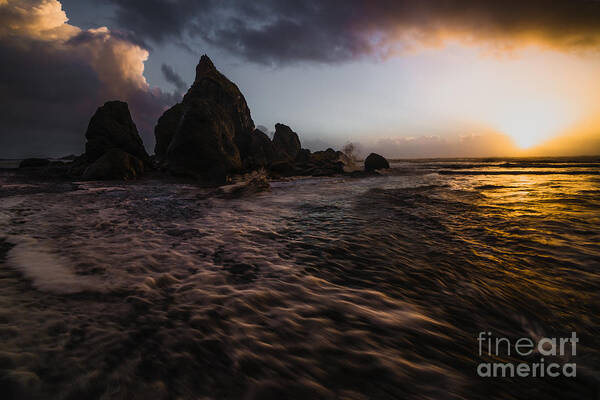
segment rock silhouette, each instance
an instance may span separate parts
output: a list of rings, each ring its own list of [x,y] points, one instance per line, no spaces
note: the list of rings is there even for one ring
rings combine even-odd
[[[147,154],[126,102],[110,101],[99,107],[90,120],[86,133],[85,153],[77,157],[70,157],[71,162],[52,162],[38,159],[24,160],[21,166],[24,170],[37,170],[39,174],[53,177],[93,179],[136,179],[146,171],[158,167],[157,177],[167,172],[173,175],[192,177],[208,183],[219,184],[231,181],[231,175],[259,171],[266,177],[302,175],[320,176],[347,173],[355,169],[353,159],[342,152],[331,149],[314,153],[302,148],[298,134],[290,127],[281,123],[276,124],[273,140],[259,129],[255,129],[249,108],[243,95],[237,86],[215,68],[209,57],[203,54],[197,66],[195,80],[181,101],[163,113],[155,127],[155,154],[152,158]]]
[[[202,99],[214,102],[223,108],[232,120],[235,132],[235,142],[243,159],[247,154],[251,139],[251,135],[254,130],[254,123],[251,117],[250,110],[243,95],[237,86],[226,77],[218,71],[210,59],[207,55],[203,55],[200,60],[196,68],[196,75],[194,83],[184,97],[183,102],[185,104],[194,99]]]
[[[308,174],[316,176],[320,176],[336,174],[340,174],[353,171],[356,167],[354,161],[348,156],[345,153],[328,148],[328,150],[311,153],[307,164],[311,169]]]
[[[390,168],[388,161],[383,157],[375,153],[371,153],[365,160],[364,165],[366,171],[370,172],[381,169],[386,169]]]
[[[166,158],[168,147],[172,140],[178,128],[184,112],[184,106],[182,103],[178,103],[163,113],[163,114],[159,119],[155,128],[155,137],[156,141],[155,148],[155,154],[156,160],[159,165],[162,165],[166,163]]]
[[[247,104],[238,87],[217,70],[209,57],[203,54],[196,69],[196,79],[180,103],[176,104],[161,116],[155,128],[156,144],[155,148],[156,160],[160,168],[177,175],[186,175],[216,182],[224,182],[230,174],[250,171],[264,168],[272,175],[324,175],[344,172],[351,163],[350,159],[340,152],[331,151],[318,153],[313,157],[308,149],[301,149],[301,143],[297,133],[288,126],[280,123],[275,125],[275,132],[272,142],[264,132],[254,128],[254,124]]]
[[[150,159],[145,149],[141,138],[138,133],[136,126],[131,117],[127,103],[119,101],[110,101],[99,107],[90,120],[87,131],[85,135],[87,140],[85,150],[85,156],[89,162],[94,162],[110,150],[115,149],[120,149],[136,157],[146,164],[150,164]]]
[[[179,122],[179,128],[168,146],[166,159],[169,171],[176,175],[186,175],[217,182],[224,182],[228,173],[241,170],[242,165],[240,155],[235,142],[235,129],[233,121],[228,116],[222,107],[210,101],[198,99],[193,99],[186,104],[185,114]]]
[[[266,134],[260,130],[256,129],[252,134],[250,144],[249,153],[244,161],[244,167],[250,170],[262,168],[268,168],[273,162],[275,155],[275,150],[272,142]]]
[[[341,174],[354,171],[356,168],[352,159],[342,152],[329,149],[323,151],[319,151],[312,153],[306,149],[301,149],[296,158],[295,162],[291,163],[284,161],[274,165],[276,172],[283,175],[319,176],[323,176]]]
[[[294,162],[301,150],[301,144],[298,136],[289,126],[279,123],[274,126],[276,130],[273,139],[273,145],[275,152],[275,158],[279,161]]]
[[[245,99],[237,86],[217,70],[208,56],[203,55],[196,69],[196,79],[182,100],[162,115],[155,129],[156,144],[155,151],[157,160],[160,165],[175,174],[219,178],[229,173],[241,171],[250,150],[254,125]]]

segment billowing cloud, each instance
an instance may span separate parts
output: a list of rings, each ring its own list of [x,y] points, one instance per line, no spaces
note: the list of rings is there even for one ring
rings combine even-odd
[[[79,29],[66,23],[68,19],[58,1],[30,0],[23,0],[19,1],[11,0],[0,1],[0,37],[13,36],[11,37],[25,36],[32,39],[39,39],[48,41],[58,39],[66,39],[78,33]]]
[[[65,152],[77,153],[83,151],[84,135],[88,121],[95,109],[107,100],[120,99],[129,102],[135,120],[146,138],[150,137],[154,123],[164,107],[174,101],[169,95],[150,88],[143,75],[145,61],[148,57],[148,51],[104,27],[96,29],[84,30],[70,24],[58,0],[5,0],[0,3],[0,52],[4,61],[0,64],[0,102],[4,108],[0,116],[0,148],[4,157],[20,157],[34,155],[58,155]]]
[[[598,49],[600,45],[600,2],[596,0],[514,0],[496,1],[474,0],[338,0],[320,1],[316,0],[294,1],[266,0],[245,1],[241,0],[176,0],[104,0],[117,6],[117,21],[140,37],[158,42],[181,39],[187,36],[198,37],[213,45],[226,49],[249,60],[262,63],[289,63],[301,61],[338,62],[365,56],[384,57],[418,46],[436,46],[451,40],[488,45],[498,49],[513,48],[530,44],[564,50]]]

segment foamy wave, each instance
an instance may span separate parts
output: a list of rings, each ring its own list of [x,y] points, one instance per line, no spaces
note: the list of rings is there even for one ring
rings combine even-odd
[[[60,294],[69,294],[87,291],[93,291],[102,292],[106,290],[106,284],[97,278],[78,275],[73,272],[69,262],[66,258],[53,253],[50,249],[41,242],[33,238],[19,237],[9,237],[8,241],[15,245],[8,254],[7,260],[9,265],[18,270],[28,279],[30,280],[35,288],[39,290]]]

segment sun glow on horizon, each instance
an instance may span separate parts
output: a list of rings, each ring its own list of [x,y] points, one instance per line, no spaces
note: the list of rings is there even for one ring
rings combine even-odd
[[[576,113],[562,108],[557,104],[551,104],[542,102],[534,103],[515,104],[503,115],[494,124],[498,131],[507,135],[513,139],[515,144],[519,149],[524,150],[532,148],[540,144],[568,129],[578,121],[579,115]]]
[[[422,65],[444,65],[443,69],[431,69],[432,77],[428,80],[421,80],[422,87],[426,88],[421,94],[435,114],[444,116],[448,121],[455,120],[482,126],[507,136],[514,141],[515,151],[532,149],[571,129],[580,122],[596,112],[600,101],[600,77],[597,73],[600,56],[578,56],[531,47],[506,57],[483,56],[477,49],[453,44],[443,49],[432,51],[420,60]]]

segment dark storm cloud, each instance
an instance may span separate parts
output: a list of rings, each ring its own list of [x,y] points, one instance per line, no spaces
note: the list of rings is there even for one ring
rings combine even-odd
[[[0,116],[0,157],[18,158],[30,156],[57,155],[83,152],[85,132],[89,119],[97,107],[109,100],[120,99],[128,102],[135,121],[147,144],[151,147],[153,127],[158,117],[165,107],[177,101],[173,95],[149,88],[142,74],[144,61],[148,55],[147,51],[120,34],[116,34],[105,28],[84,31],[66,23],[66,17],[57,0],[9,0],[0,4],[0,20],[4,23],[0,27],[0,102],[2,109]]]
[[[74,152],[82,142],[82,128],[86,127],[85,117],[93,108],[88,95],[99,91],[100,83],[95,73],[85,62],[57,52],[41,43],[32,43],[31,51],[23,52],[20,48],[0,43],[0,52],[3,56],[3,61],[0,65],[0,100],[3,110],[0,116],[0,157],[15,157],[42,155],[63,149],[67,152]]]
[[[174,85],[179,92],[186,91],[187,85],[178,73],[174,71],[172,67],[166,64],[161,64],[161,71],[165,79],[170,83]]]
[[[141,37],[150,39],[158,43],[180,37],[187,31],[191,29],[196,29],[196,25],[203,21],[203,17],[217,10],[218,0],[136,0],[132,1],[126,0],[103,0],[117,6],[116,17],[122,27],[126,27]]]
[[[330,0],[326,1],[234,0],[211,1],[175,0],[104,0],[117,5],[117,18],[120,24],[141,37],[158,42],[181,39],[187,36],[197,37],[253,61],[263,63],[287,63],[299,61],[339,62],[367,55],[383,57],[416,45],[435,45],[449,39],[488,44],[504,49],[531,43],[567,50],[597,48],[600,44],[600,2],[593,0],[516,0],[494,1],[468,0]]]

